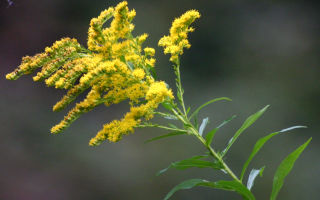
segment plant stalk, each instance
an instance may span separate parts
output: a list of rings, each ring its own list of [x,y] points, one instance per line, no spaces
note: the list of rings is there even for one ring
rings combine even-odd
[[[180,70],[180,65],[179,61],[178,61],[175,67],[176,76],[177,76],[176,80],[178,93],[180,102],[181,105],[185,116],[187,115],[186,109],[184,104],[183,93],[181,81]]]
[[[204,138],[200,135],[198,131],[188,119],[188,117],[179,115],[177,111],[174,109],[172,109],[173,114],[183,123],[185,127],[191,127],[187,130],[190,130],[193,135],[197,137],[204,146],[208,149],[210,153],[214,158],[218,160],[219,164],[220,162],[223,167],[223,170],[225,170],[227,174],[228,174],[237,182],[242,184],[242,182],[233,172],[228,166],[223,159],[211,146],[207,144]]]
[[[199,132],[190,121],[188,118],[184,103],[183,96],[183,91],[181,82],[180,69],[180,64],[179,59],[176,63],[175,68],[175,73],[177,77],[176,80],[177,90],[178,90],[177,94],[179,102],[180,103],[183,110],[183,114],[177,107],[176,108],[174,102],[169,102],[172,106],[171,111],[177,118],[179,120],[183,123],[184,127],[184,128],[188,133],[193,135],[197,137],[200,141],[209,151],[212,156],[222,165],[223,169],[228,174],[237,182],[242,184],[242,182],[233,172],[228,166],[223,159],[210,145],[211,144],[207,144],[205,139],[199,134]]]

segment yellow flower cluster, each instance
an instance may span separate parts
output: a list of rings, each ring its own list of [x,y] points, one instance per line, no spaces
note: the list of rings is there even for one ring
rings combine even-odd
[[[180,17],[174,20],[170,29],[170,34],[169,36],[165,36],[160,39],[158,45],[164,47],[164,53],[167,54],[171,54],[170,61],[177,63],[178,61],[178,57],[183,54],[183,48],[190,48],[190,44],[187,38],[188,33],[194,31],[194,28],[190,27],[189,26],[198,18],[200,18],[200,14],[198,11],[194,10],[189,10]]]
[[[96,137],[95,137],[90,140],[90,145],[98,145],[103,141],[107,139],[113,142],[120,140],[123,135],[127,133],[133,132],[133,127],[134,127],[141,122],[141,118],[144,117],[147,121],[153,117],[153,111],[157,108],[159,104],[166,100],[168,98],[174,98],[171,90],[168,90],[164,82],[153,82],[148,89],[147,93],[145,94],[145,98],[148,102],[136,107],[132,106],[129,112],[125,115],[123,119],[119,120],[115,120],[108,124],[104,125],[103,129],[97,133]]]
[[[11,73],[7,74],[6,78],[10,80],[16,80],[22,75],[31,73],[38,68],[42,67],[42,71],[36,74],[38,75],[32,78],[36,81],[43,80],[49,76],[67,60],[76,55],[80,50],[80,46],[76,39],[64,38],[59,41],[55,42],[51,47],[47,47],[44,53],[39,53],[32,57],[28,56],[23,57],[21,65]]]
[[[91,20],[88,35],[88,49],[81,46],[75,39],[65,38],[54,43],[51,47],[47,47],[44,53],[38,54],[32,57],[27,56],[23,58],[20,66],[13,72],[6,76],[7,79],[14,80],[24,74],[28,74],[32,72],[36,69],[42,67],[41,71],[34,77],[34,81],[44,81],[49,86],[68,90],[67,94],[58,102],[54,105],[53,110],[58,111],[64,108],[78,97],[78,95],[88,90],[90,90],[83,101],[76,103],[75,107],[71,109],[61,122],[51,129],[51,133],[58,133],[62,131],[83,114],[102,104],[109,106],[128,99],[131,107],[129,112],[120,120],[115,120],[105,125],[101,131],[90,141],[90,145],[97,145],[107,139],[113,142],[120,140],[124,134],[130,133],[143,119],[148,120],[153,117],[153,112],[158,106],[162,102],[173,97],[171,90],[167,88],[164,82],[155,81],[150,72],[155,63],[154,57],[155,49],[147,47],[143,49],[142,44],[147,38],[147,34],[134,37],[132,33],[134,26],[131,22],[136,14],[134,10],[129,11],[126,0],[118,4],[115,8],[111,7],[101,12],[99,16]],[[113,18],[109,27],[104,28],[107,20]]]

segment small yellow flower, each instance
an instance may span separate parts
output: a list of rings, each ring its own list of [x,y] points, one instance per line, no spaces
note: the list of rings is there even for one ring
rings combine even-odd
[[[144,33],[143,35],[139,36],[137,40],[139,45],[140,44],[141,44],[147,39],[148,35],[149,34]]]
[[[141,80],[145,77],[145,71],[143,69],[139,68],[137,69],[135,69],[132,73],[133,76],[138,79]]]
[[[149,59],[146,59],[146,64],[151,66],[154,67],[156,60],[153,58]]]
[[[150,56],[154,56],[155,54],[155,49],[154,48],[146,47],[148,48],[144,48],[145,55]]]

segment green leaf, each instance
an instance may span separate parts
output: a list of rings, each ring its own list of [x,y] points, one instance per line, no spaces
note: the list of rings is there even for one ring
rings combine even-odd
[[[215,134],[218,130],[218,128],[215,128],[213,129],[207,134],[205,138],[206,140],[206,145],[209,146],[211,144]]]
[[[279,192],[283,185],[284,181],[284,180],[288,174],[289,174],[293,167],[295,162],[297,159],[307,146],[311,140],[312,138],[309,139],[309,140],[299,147],[293,152],[286,157],[281,163],[278,168],[275,174],[273,181],[273,186],[270,200],[275,200]]]
[[[232,117],[222,122],[217,128],[219,129],[228,123],[236,117],[236,115],[233,115]]]
[[[187,134],[186,132],[172,132],[170,133],[156,137],[146,140],[144,143],[147,143],[157,140],[169,137],[174,136],[180,135]]]
[[[283,129],[279,132],[284,132],[288,131],[299,128],[307,128],[307,126],[292,126],[294,127],[285,128],[287,129]]]
[[[243,180],[244,175],[249,164],[252,160],[254,156],[255,156],[268,140],[269,140],[274,136],[284,132],[299,128],[307,128],[304,126],[292,126],[294,127],[287,128],[277,132],[272,133],[266,136],[259,139],[254,146],[254,147],[249,157],[245,163],[242,170],[240,177],[240,180]]]
[[[190,189],[196,186],[197,186],[202,183],[206,181],[205,180],[199,179],[192,179],[185,181],[177,185],[168,193],[164,199],[165,200],[167,200],[176,192],[183,189]]]
[[[124,63],[126,63],[125,56],[121,55],[120,58],[120,60]]]
[[[265,107],[254,114],[248,117],[242,125],[237,131],[233,137],[232,137],[228,143],[227,147],[222,151],[222,156],[223,156],[227,153],[230,148],[240,135],[240,134],[254,123],[266,110],[269,106],[270,105],[265,106]]]
[[[200,106],[193,112],[189,118],[189,120],[191,119],[198,114],[199,111],[206,106],[210,104],[218,101],[223,100],[231,101],[231,99],[226,97],[222,97],[220,98],[216,98],[209,101]]]
[[[162,106],[166,109],[171,111],[173,108],[173,106],[171,105],[172,104],[166,101],[162,103]]]
[[[189,107],[188,107],[186,112],[187,116],[191,108]]]
[[[165,119],[174,120],[178,120],[176,116],[170,114],[166,114],[164,117]]]
[[[260,174],[261,178],[262,177],[264,169],[265,169],[265,166],[259,169],[252,169],[249,175],[247,183],[247,187],[250,191],[251,189],[254,184],[255,178],[258,177],[256,176]]]
[[[223,181],[211,182],[206,180],[200,179],[191,179],[181,183],[176,186],[168,193],[164,199],[165,200],[167,200],[176,192],[183,189],[190,189],[197,186],[209,187],[217,189],[221,189],[230,191],[234,191],[240,194],[244,199],[249,200],[255,200],[255,198],[253,195],[245,186],[238,182],[234,181]]]
[[[206,142],[207,146],[211,144],[215,134],[220,128],[229,122],[237,116],[235,115],[233,115],[230,119],[223,121],[220,125],[209,132],[206,136]]]
[[[147,63],[147,67],[151,73],[152,77],[156,80],[157,80],[157,75],[155,69],[155,68],[148,64]]]
[[[255,200],[255,198],[253,194],[242,184],[238,182],[234,181],[218,181],[213,183],[215,185],[211,186],[212,183],[207,183],[208,184],[204,186],[206,186],[215,188],[220,189],[231,191],[234,191],[240,194],[244,199],[249,200]]]
[[[208,116],[207,118],[204,118],[200,126],[199,131],[200,136],[202,136],[204,130],[209,121],[209,120]]]
[[[175,129],[179,129],[178,128],[176,125],[169,123],[168,122],[168,126]]]
[[[154,114],[157,114],[166,119],[173,120],[178,120],[178,118],[174,115],[167,113],[158,112],[154,112]]]
[[[196,115],[194,118],[194,124],[196,129],[200,128],[199,127],[198,121],[198,117]]]
[[[221,165],[217,163],[204,160],[199,160],[206,157],[208,157],[208,155],[203,155],[205,156],[195,156],[191,158],[175,162],[170,164],[168,167],[161,170],[157,173],[157,176],[160,175],[168,170],[168,169],[173,168],[180,170],[183,170],[194,167],[202,168],[206,168],[221,169],[222,166]]]

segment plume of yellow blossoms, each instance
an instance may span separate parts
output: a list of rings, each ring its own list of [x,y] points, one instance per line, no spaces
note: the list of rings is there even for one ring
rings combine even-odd
[[[154,56],[155,50],[149,47],[142,49],[142,45],[148,36],[145,34],[135,37],[131,34],[135,26],[131,23],[136,14],[135,10],[129,10],[125,1],[118,4],[115,8],[111,7],[101,12],[99,16],[91,20],[88,32],[88,50],[78,43],[76,39],[64,38],[56,42],[50,47],[45,48],[45,52],[31,57],[29,56],[24,57],[19,67],[11,73],[7,74],[6,79],[15,80],[22,75],[31,73],[40,67],[42,70],[33,77],[34,81],[45,81],[46,85],[68,90],[67,94],[58,102],[54,105],[53,110],[58,111],[64,108],[76,99],[78,95],[88,90],[89,91],[86,97],[83,101],[76,103],[75,107],[71,109],[61,122],[51,129],[51,133],[58,133],[62,131],[83,114],[102,104],[109,106],[128,99],[131,107],[129,112],[125,114],[123,118],[119,120],[115,120],[105,125],[102,130],[98,132],[96,136],[90,140],[90,145],[97,145],[107,139],[113,142],[119,141],[123,135],[133,132],[134,127],[138,125],[143,119],[148,120],[153,117],[153,113],[160,103],[174,98],[171,90],[167,88],[164,82],[154,80],[152,73],[155,62]],[[106,21],[112,19],[109,27],[104,28]]]
[[[170,34],[169,36],[165,36],[160,39],[158,45],[164,47],[164,53],[167,54],[171,54],[170,60],[174,63],[178,63],[178,57],[183,54],[183,48],[190,48],[191,46],[187,38],[189,32],[193,32],[194,30],[195,29],[189,26],[198,18],[200,18],[200,14],[198,11],[194,10],[189,10],[180,17],[174,20],[170,29]]]

